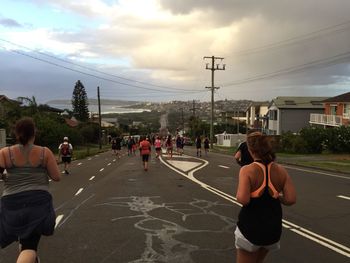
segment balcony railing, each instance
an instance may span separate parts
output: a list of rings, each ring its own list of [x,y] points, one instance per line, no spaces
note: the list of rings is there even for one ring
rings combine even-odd
[[[310,121],[308,121],[312,124],[316,124],[330,126],[341,126],[343,123],[343,117],[341,116],[334,115],[316,114],[312,113],[311,115],[310,113]]]

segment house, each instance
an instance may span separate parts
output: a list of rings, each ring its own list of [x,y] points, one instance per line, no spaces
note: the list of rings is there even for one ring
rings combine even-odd
[[[246,136],[245,134],[229,134],[225,132],[221,133],[223,134],[216,134],[215,136],[217,140],[217,141],[216,145],[221,146],[229,147],[236,146],[240,143],[245,140]]]
[[[329,98],[323,101],[324,109],[324,113],[314,113],[310,115],[310,124],[315,125],[321,125],[324,127],[330,127],[349,126],[350,110],[350,92],[333,97]]]
[[[265,131],[267,126],[267,116],[269,104],[268,100],[263,102],[251,102],[251,103],[248,108],[246,113],[247,123],[247,128],[260,130]]]
[[[4,119],[7,112],[9,104],[10,105],[20,105],[21,103],[15,100],[10,99],[4,95],[0,95],[0,117]]]
[[[267,126],[266,133],[272,135],[280,135],[284,132],[290,131],[295,133],[299,132],[303,128],[309,126],[310,114],[321,114],[324,110],[323,105],[323,101],[329,97],[287,97],[277,97],[271,101],[268,110],[268,121]]]

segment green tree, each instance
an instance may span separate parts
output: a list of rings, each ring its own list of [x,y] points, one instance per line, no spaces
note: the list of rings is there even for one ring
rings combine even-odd
[[[76,118],[77,119],[84,122],[88,120],[89,116],[88,105],[88,100],[86,91],[84,86],[80,80],[78,80],[75,85],[73,92],[72,99],[72,104],[73,114]]]

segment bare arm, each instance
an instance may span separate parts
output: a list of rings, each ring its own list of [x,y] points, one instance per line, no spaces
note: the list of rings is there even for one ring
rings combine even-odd
[[[239,150],[235,153],[234,157],[237,163],[240,164],[241,164],[241,151]]]
[[[61,176],[57,163],[53,154],[51,150],[46,147],[45,146],[45,151],[46,167],[50,178],[55,181],[60,181],[61,177]]]
[[[247,205],[250,201],[251,183],[247,172],[249,171],[249,167],[245,166],[247,167],[242,167],[240,170],[239,177],[239,181],[236,195],[237,201],[243,205]]]
[[[295,204],[296,202],[296,193],[294,185],[289,175],[285,169],[283,167],[282,170],[285,175],[285,181],[283,187],[282,194],[279,198],[282,204],[289,206]]]

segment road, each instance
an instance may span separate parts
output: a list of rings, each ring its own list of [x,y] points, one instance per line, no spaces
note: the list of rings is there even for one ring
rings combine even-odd
[[[235,262],[234,231],[240,207],[235,198],[239,168],[230,156],[214,153],[199,158],[195,157],[195,150],[187,146],[184,156],[175,156],[170,159],[163,155],[161,159],[152,158],[149,171],[143,171],[140,157],[123,155],[119,160],[109,152],[72,162],[71,175],[63,175],[60,183],[50,182],[50,190],[54,198],[54,204],[57,216],[55,234],[51,237],[43,237],[40,243],[39,252],[42,262],[85,262],[89,263],[118,262],[198,262],[203,263],[220,262]],[[297,205],[290,207],[284,207],[284,216],[283,231],[280,250],[269,254],[267,262],[279,263],[284,262],[327,262],[338,263],[349,262],[350,254],[350,186],[350,175],[331,173],[289,166],[287,168],[297,188]],[[17,252],[16,243],[0,251],[0,263],[14,262]]]

